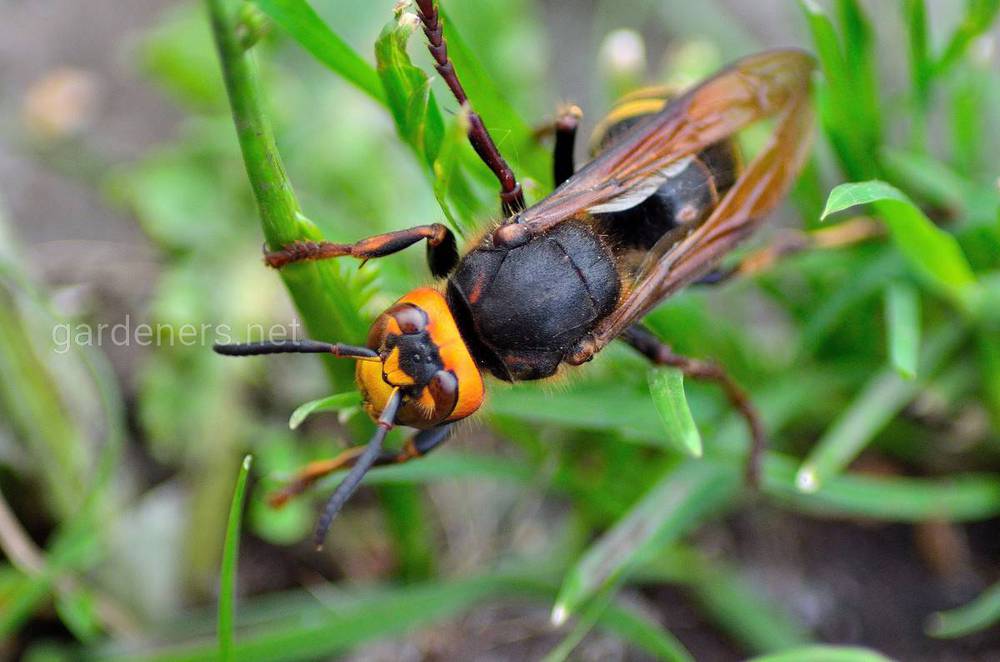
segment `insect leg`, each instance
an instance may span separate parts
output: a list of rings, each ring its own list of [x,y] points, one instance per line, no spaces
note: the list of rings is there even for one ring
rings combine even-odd
[[[580,108],[574,105],[569,105],[561,109],[557,118],[554,123],[555,139],[553,157],[553,166],[554,186],[557,187],[571,177],[575,171],[574,151],[576,134],[582,115]]]
[[[438,10],[434,0],[416,0],[423,29],[428,41],[428,48],[436,63],[435,67],[459,103],[467,109],[469,122],[468,138],[472,146],[482,160],[497,178],[501,186],[500,198],[504,214],[508,217],[524,209],[525,205],[522,190],[512,170],[502,156],[479,115],[473,110],[448,54]]]
[[[715,382],[722,389],[732,405],[746,420],[751,434],[751,443],[746,472],[748,482],[752,485],[757,485],[759,481],[761,460],[767,444],[765,430],[759,415],[743,389],[738,386],[721,366],[713,362],[694,359],[674,353],[670,347],[661,341],[649,330],[640,324],[632,324],[619,337],[655,364],[674,367],[683,371],[684,375],[690,378]]]
[[[280,508],[293,498],[302,493],[320,479],[336,471],[353,467],[358,458],[365,450],[366,446],[357,446],[345,450],[333,458],[311,462],[300,470],[288,484],[268,497],[268,504],[275,508]],[[453,430],[453,424],[448,424],[419,432],[410,438],[399,452],[384,451],[375,459],[374,466],[381,466],[402,463],[421,457],[432,451],[449,437]]]
[[[265,251],[265,262],[273,268],[281,268],[289,264],[304,261],[325,259],[348,256],[363,260],[381,257],[400,251],[424,239],[427,239],[427,257],[431,272],[438,277],[444,277],[457,263],[459,258],[455,238],[452,232],[444,225],[435,223],[368,237],[353,244],[338,244],[330,242],[320,242],[302,241],[290,244],[277,251]]]

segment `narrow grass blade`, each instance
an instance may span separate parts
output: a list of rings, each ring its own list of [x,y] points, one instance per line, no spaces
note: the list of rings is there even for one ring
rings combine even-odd
[[[909,48],[911,79],[915,96],[921,108],[926,108],[929,98],[929,92],[931,80],[933,73],[933,62],[929,52],[929,46],[926,17],[925,0],[903,0],[903,6],[904,20],[906,24],[909,41]]]
[[[543,658],[541,662],[564,662],[592,629],[598,619],[614,598],[616,586],[608,585],[589,601],[580,614],[576,624],[560,643]],[[558,612],[553,612],[553,625],[561,626],[567,618]]]
[[[73,591],[65,591],[56,595],[55,604],[56,610],[62,623],[68,628],[79,641],[86,643],[94,643],[101,635],[101,625],[93,594],[85,588],[78,588]]]
[[[236,659],[234,640],[235,585],[242,517],[247,480],[253,456],[247,455],[243,461],[237,478],[229,513],[221,569],[218,620],[219,659],[228,662]]]
[[[920,386],[920,381],[902,379],[893,368],[886,366],[874,376],[844,411],[827,429],[804,461],[795,481],[802,492],[815,492],[826,479],[842,471],[892,418],[915,396]],[[965,334],[958,325],[948,325],[937,330],[925,345],[919,372],[925,377],[935,372],[942,363],[958,346]]]
[[[918,290],[907,283],[897,282],[885,290],[885,303],[887,326],[887,338],[891,365],[895,368],[898,374],[905,379],[912,379],[916,377],[919,352],[920,332],[920,302]]]
[[[886,148],[881,153],[887,172],[901,187],[930,202],[960,212],[964,211],[971,186],[968,180],[951,170],[943,163],[937,159],[914,151]]]
[[[703,451],[701,437],[693,418],[685,396],[682,370],[675,368],[659,368],[648,371],[649,388],[666,433],[666,438],[674,448],[687,455],[694,457],[701,457]]]
[[[866,84],[856,79],[856,72],[849,63],[831,19],[815,0],[798,0],[804,12],[825,80],[817,90],[821,119],[843,169],[851,178],[860,179],[874,176],[877,165],[873,153],[879,144],[869,137],[875,133],[865,123],[873,120],[860,121],[853,110],[857,93]]]
[[[256,5],[282,28],[317,60],[380,103],[385,103],[385,97],[380,80],[374,68],[357,53],[340,37],[332,31],[306,0],[252,0]]]
[[[990,28],[997,14],[1000,10],[1000,0],[966,0],[966,13],[962,21],[953,33],[935,67],[935,75],[939,76],[945,73],[961,59],[972,42],[981,34]]]
[[[235,658],[242,662],[281,662],[310,659],[327,659],[369,641],[401,635],[423,625],[447,618],[481,601],[503,595],[537,592],[538,582],[531,573],[539,570],[537,565],[523,572],[482,575],[459,581],[427,583],[369,591],[363,596],[348,597],[341,591],[332,596],[314,595],[302,601],[295,611],[284,610],[271,618],[253,623],[239,638],[234,647]],[[218,647],[196,636],[166,646],[139,651],[123,651],[119,648],[93,651],[85,660],[148,662],[214,662],[219,659]]]
[[[53,588],[53,577],[46,573],[32,577],[24,575],[13,581],[8,595],[4,596],[3,608],[0,612],[0,637],[5,639],[18,631],[44,603],[48,599]]]
[[[698,524],[712,512],[725,505],[735,494],[740,481],[736,468],[711,465],[689,459],[669,472],[640,499],[615,525],[589,548],[566,575],[553,611],[553,619],[558,625],[594,595],[623,578],[636,564],[646,559],[653,552],[667,545]]]
[[[989,410],[995,429],[1000,431],[1000,332],[987,326],[978,335],[978,351],[980,359],[980,372],[983,386],[984,396],[983,400],[985,405]]]
[[[758,592],[734,568],[708,559],[694,549],[675,547],[639,570],[637,579],[643,581],[657,581],[682,584],[691,594],[707,617],[726,633],[749,650],[760,652],[773,652],[809,644],[810,639],[804,626],[796,621],[784,607]]]
[[[829,85],[837,96],[847,86],[848,76],[845,63],[844,53],[832,22],[818,3],[813,0],[800,0],[799,3],[803,10],[813,39],[823,72]]]
[[[488,411],[535,424],[554,425],[576,429],[612,431],[624,436],[626,440],[662,448],[666,447],[662,423],[654,408],[641,391],[623,384],[592,386],[580,383],[560,392],[542,393],[532,386],[519,386],[495,391],[487,403]],[[700,412],[702,401],[696,401],[694,409]],[[611,402],[615,403],[614,408],[607,405]]]
[[[613,633],[623,640],[661,660],[669,662],[694,662],[694,659],[681,642],[666,629],[653,622],[629,607],[611,602],[597,620],[597,625],[603,629]]]
[[[617,604],[614,599],[615,586],[609,586],[587,604],[574,627],[559,644],[543,658],[543,662],[562,662],[570,658],[572,653],[595,626],[614,634],[624,641],[653,655],[658,659],[670,662],[694,662],[694,658],[676,638],[667,630],[652,622],[633,609]]]
[[[862,204],[873,204],[878,215],[887,224],[893,241],[917,272],[946,295],[967,307],[976,285],[976,279],[968,262],[954,237],[936,226],[907,196],[894,187],[882,181],[872,180],[866,182],[843,184],[831,190],[823,215],[824,219],[834,213]]]
[[[863,135],[864,144],[870,148],[881,144],[881,116],[874,60],[874,32],[870,23],[856,0],[838,0],[837,7],[843,34],[845,64],[849,73],[854,102],[849,111],[856,114],[855,125]]]
[[[814,645],[751,658],[748,662],[893,662],[893,660],[871,649],[850,646]]]
[[[350,391],[307,402],[296,408],[290,416],[288,424],[290,429],[295,430],[311,415],[318,412],[335,411],[358,406],[361,402],[361,394],[357,391]]]
[[[960,637],[987,629],[1000,621],[1000,583],[996,583],[971,602],[961,607],[952,610],[939,612],[932,615],[927,623],[926,630],[929,635],[938,638],[955,638]]]
[[[985,145],[982,139],[987,130],[987,119],[990,115],[990,108],[987,102],[990,77],[987,65],[971,67],[967,70],[962,70],[952,77],[953,92],[951,96],[949,117],[953,147],[955,168],[961,172],[981,172]]]
[[[984,520],[1000,515],[1000,477],[993,474],[960,474],[940,479],[928,479],[904,477],[875,477],[851,474],[830,477],[814,493],[803,493],[797,486],[796,475],[797,459],[770,453],[765,464],[764,492],[784,505],[813,515],[844,517],[860,517],[893,522],[917,522],[929,520],[943,520],[955,522]]]

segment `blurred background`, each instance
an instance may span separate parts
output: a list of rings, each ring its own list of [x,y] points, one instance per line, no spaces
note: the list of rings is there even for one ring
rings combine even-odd
[[[863,646],[901,660],[988,660],[1000,653],[1000,279],[1000,59],[993,1],[483,0],[446,1],[449,26],[478,60],[469,94],[536,200],[550,188],[547,139],[530,136],[564,102],[576,102],[585,112],[577,162],[586,159],[586,136],[618,95],[645,83],[691,84],[739,56],[769,47],[798,46],[822,55],[816,151],[791,199],[752,245],[792,228],[816,229],[830,189],[843,182],[883,178],[915,202],[893,222],[893,207],[872,210],[893,232],[863,245],[797,255],[756,278],[684,292],[651,315],[650,326],[682,353],[720,360],[750,392],[766,418],[773,446],[761,492],[742,487],[746,430],[711,386],[685,385],[707,457],[688,459],[667,442],[643,360],[616,346],[567,380],[507,387],[492,382],[487,409],[434,456],[405,467],[377,470],[339,518],[321,554],[309,542],[316,508],[333,482],[275,512],[264,499],[296,467],[368,437],[357,407],[313,415],[292,431],[287,418],[301,403],[352,389],[348,374],[304,356],[227,361],[209,351],[222,324],[238,339],[302,323],[279,277],[262,266],[260,222],[244,170],[203,4],[162,0],[0,0],[0,625],[0,659],[216,659],[216,606],[228,511],[242,457],[253,454],[237,576],[237,659],[738,659],[786,652],[782,659],[831,659],[795,651],[811,643]],[[289,11],[305,3],[263,0],[239,15],[249,22],[265,110],[305,214],[337,242],[446,218],[467,237],[495,213],[494,187],[460,146],[453,188],[441,188],[426,154],[377,95],[343,79],[350,58],[313,57],[308,28],[323,22],[370,66],[380,43],[383,83],[398,27],[392,1],[312,0],[318,18]],[[420,249],[366,265],[331,265],[321,307],[335,310],[328,340],[359,342],[370,318],[404,291],[429,281]],[[456,105],[436,79],[432,87],[448,141]],[[413,64],[433,74],[419,32],[408,41]],[[561,627],[549,622],[556,601],[573,614]],[[905,346],[920,366],[907,374]],[[749,152],[767,134],[748,133]]]

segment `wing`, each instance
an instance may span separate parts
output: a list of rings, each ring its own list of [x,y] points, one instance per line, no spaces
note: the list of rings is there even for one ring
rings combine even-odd
[[[759,153],[705,221],[680,240],[667,237],[650,251],[635,285],[625,296],[616,309],[597,326],[593,333],[594,349],[599,350],[665,298],[708,272],[721,258],[750,233],[779,202],[793,182],[808,153],[812,123],[807,85],[786,101],[768,145]]]
[[[815,61],[805,52],[794,50],[772,50],[739,60],[674,101],[640,125],[627,137],[601,154],[575,174],[549,196],[511,220],[521,235],[541,234],[562,221],[595,213],[620,211],[637,205],[654,193],[688,157],[729,136],[757,120],[777,114],[793,100],[808,94],[809,76]]]

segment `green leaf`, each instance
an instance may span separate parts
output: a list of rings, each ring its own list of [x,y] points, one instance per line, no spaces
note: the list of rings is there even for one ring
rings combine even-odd
[[[421,158],[427,167],[431,167],[439,152],[444,130],[443,120],[430,88],[430,82],[426,74],[412,63],[406,49],[410,37],[416,29],[418,24],[408,19],[411,15],[404,13],[384,27],[375,44],[377,71],[386,93],[386,99],[401,138],[409,144]]]
[[[673,447],[687,455],[694,457],[702,457],[702,440],[694,421],[685,396],[682,371],[677,368],[658,368],[649,370],[648,377],[650,392],[665,429],[667,439]]]
[[[901,281],[890,285],[885,292],[885,302],[890,363],[903,378],[912,379],[916,376],[920,341],[920,301],[917,289]]]
[[[955,638],[960,637],[987,629],[1000,621],[1000,581],[990,587],[974,600],[963,606],[952,610],[939,612],[932,615],[926,627],[927,633],[931,636],[939,638]]]
[[[908,197],[893,186],[878,180],[871,180],[866,182],[852,183],[847,183],[836,186],[829,194],[822,216],[824,220],[830,215],[859,205],[872,203],[881,200],[892,200],[911,204]]]
[[[459,111],[449,123],[446,129],[437,158],[433,161],[432,168],[434,176],[433,191],[439,205],[453,228],[468,231],[473,229],[472,209],[467,206],[462,209],[463,222],[459,223],[452,212],[448,199],[458,168],[458,158],[461,148],[465,143],[469,126],[468,119],[468,113],[464,109]]]
[[[820,645],[813,645],[755,657],[747,662],[893,662],[893,660],[877,652],[867,648],[848,646]]]
[[[770,453],[765,462],[764,491],[784,505],[808,513],[826,516],[859,517],[892,522],[917,522],[930,520],[975,521],[996,517],[1000,512],[1000,480],[995,474],[957,474],[936,480],[902,477],[872,477],[854,474],[844,474],[828,478],[816,492],[804,493],[798,489],[796,478],[798,459]]]
[[[609,586],[618,582],[637,564],[649,558],[650,554],[666,546],[697,525],[710,513],[723,506],[733,497],[739,484],[739,477],[735,468],[710,465],[702,461],[688,460],[665,474],[615,525],[589,548],[566,575],[553,611],[553,622],[562,623],[585,602]]]
[[[873,204],[878,216],[887,224],[893,241],[918,274],[963,306],[968,306],[976,284],[976,279],[969,264],[954,237],[939,228],[904,194],[894,187],[882,181],[872,180],[866,182],[842,184],[833,189],[829,195],[823,217],[862,204]]]
[[[224,546],[220,579],[220,592],[218,612],[218,630],[219,658],[225,662],[236,660],[233,628],[235,608],[235,596],[236,574],[244,499],[248,476],[253,456],[247,455],[242,462],[234,490],[229,513]]]
[[[328,411],[336,411],[359,406],[362,400],[360,392],[356,391],[344,392],[304,403],[295,409],[291,415],[288,422],[289,428],[293,430],[298,428],[304,420],[314,413]]]
[[[825,480],[843,470],[890,420],[915,396],[922,380],[903,380],[894,368],[886,366],[875,375],[842,413],[827,429],[804,460],[796,479],[799,489],[805,492],[815,492]],[[925,345],[919,371],[922,378],[934,373],[958,346],[966,334],[960,326],[949,324],[937,330]]]
[[[378,76],[374,68],[357,53],[340,37],[332,31],[305,0],[252,0],[257,6],[288,33],[317,60],[380,103],[385,103],[385,96]]]

